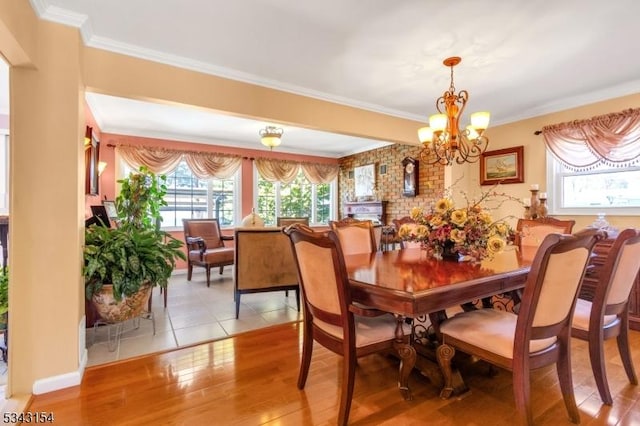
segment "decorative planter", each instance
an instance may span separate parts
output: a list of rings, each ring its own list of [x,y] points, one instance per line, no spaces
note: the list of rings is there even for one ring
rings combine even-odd
[[[147,307],[152,288],[151,284],[143,285],[138,292],[128,297],[124,296],[120,301],[116,301],[113,295],[112,285],[102,285],[101,291],[92,296],[92,303],[101,319],[107,323],[117,323],[140,317]]]

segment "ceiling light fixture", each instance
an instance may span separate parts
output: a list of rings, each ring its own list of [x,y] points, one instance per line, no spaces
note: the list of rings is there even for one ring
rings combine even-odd
[[[264,146],[268,147],[272,150],[275,147],[279,146],[281,143],[281,138],[283,133],[283,129],[272,126],[266,126],[266,128],[260,130],[259,134],[261,137],[261,142]]]
[[[436,107],[439,113],[429,116],[429,126],[420,128],[417,135],[424,148],[420,155],[422,160],[432,164],[438,163],[448,165],[454,162],[461,164],[465,162],[475,162],[486,149],[489,141],[483,134],[489,124],[490,113],[485,111],[473,113],[470,117],[471,123],[463,131],[459,127],[459,120],[468,100],[469,96],[467,90],[462,90],[456,94],[454,85],[453,68],[461,62],[461,57],[451,57],[444,60],[443,64],[451,68],[451,80],[449,89],[436,101]]]

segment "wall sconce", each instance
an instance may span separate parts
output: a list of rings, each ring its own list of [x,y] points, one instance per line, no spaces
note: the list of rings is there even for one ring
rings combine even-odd
[[[107,167],[107,163],[102,161],[98,163],[98,175],[100,176],[106,168]]]

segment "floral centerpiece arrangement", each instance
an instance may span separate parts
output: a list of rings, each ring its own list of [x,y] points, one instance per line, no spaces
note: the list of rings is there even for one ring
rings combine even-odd
[[[419,207],[414,207],[409,214],[416,224],[403,224],[397,232],[402,240],[407,241],[420,242],[422,248],[426,249],[427,253],[438,258],[451,258],[457,261],[461,255],[466,259],[477,262],[490,257],[504,249],[506,245],[513,242],[515,234],[514,230],[502,219],[497,221],[493,219],[489,209],[483,206],[483,203],[492,199],[499,202],[498,207],[504,200],[517,200],[506,194],[496,192],[493,186],[488,192],[483,192],[478,200],[470,200],[464,195],[466,202],[466,207],[457,208],[450,196],[446,195],[436,201],[430,210],[426,211]]]

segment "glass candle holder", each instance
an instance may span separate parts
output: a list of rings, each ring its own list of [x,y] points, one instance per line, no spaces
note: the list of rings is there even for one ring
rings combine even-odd
[[[544,198],[540,198],[539,200],[539,204],[537,212],[538,213],[538,217],[543,218],[547,217],[548,213],[548,208],[546,203],[548,199]]]
[[[538,216],[538,212],[539,202],[538,194],[539,190],[537,188],[535,189],[530,189],[531,194],[530,203],[530,210],[531,218],[535,220]]]

